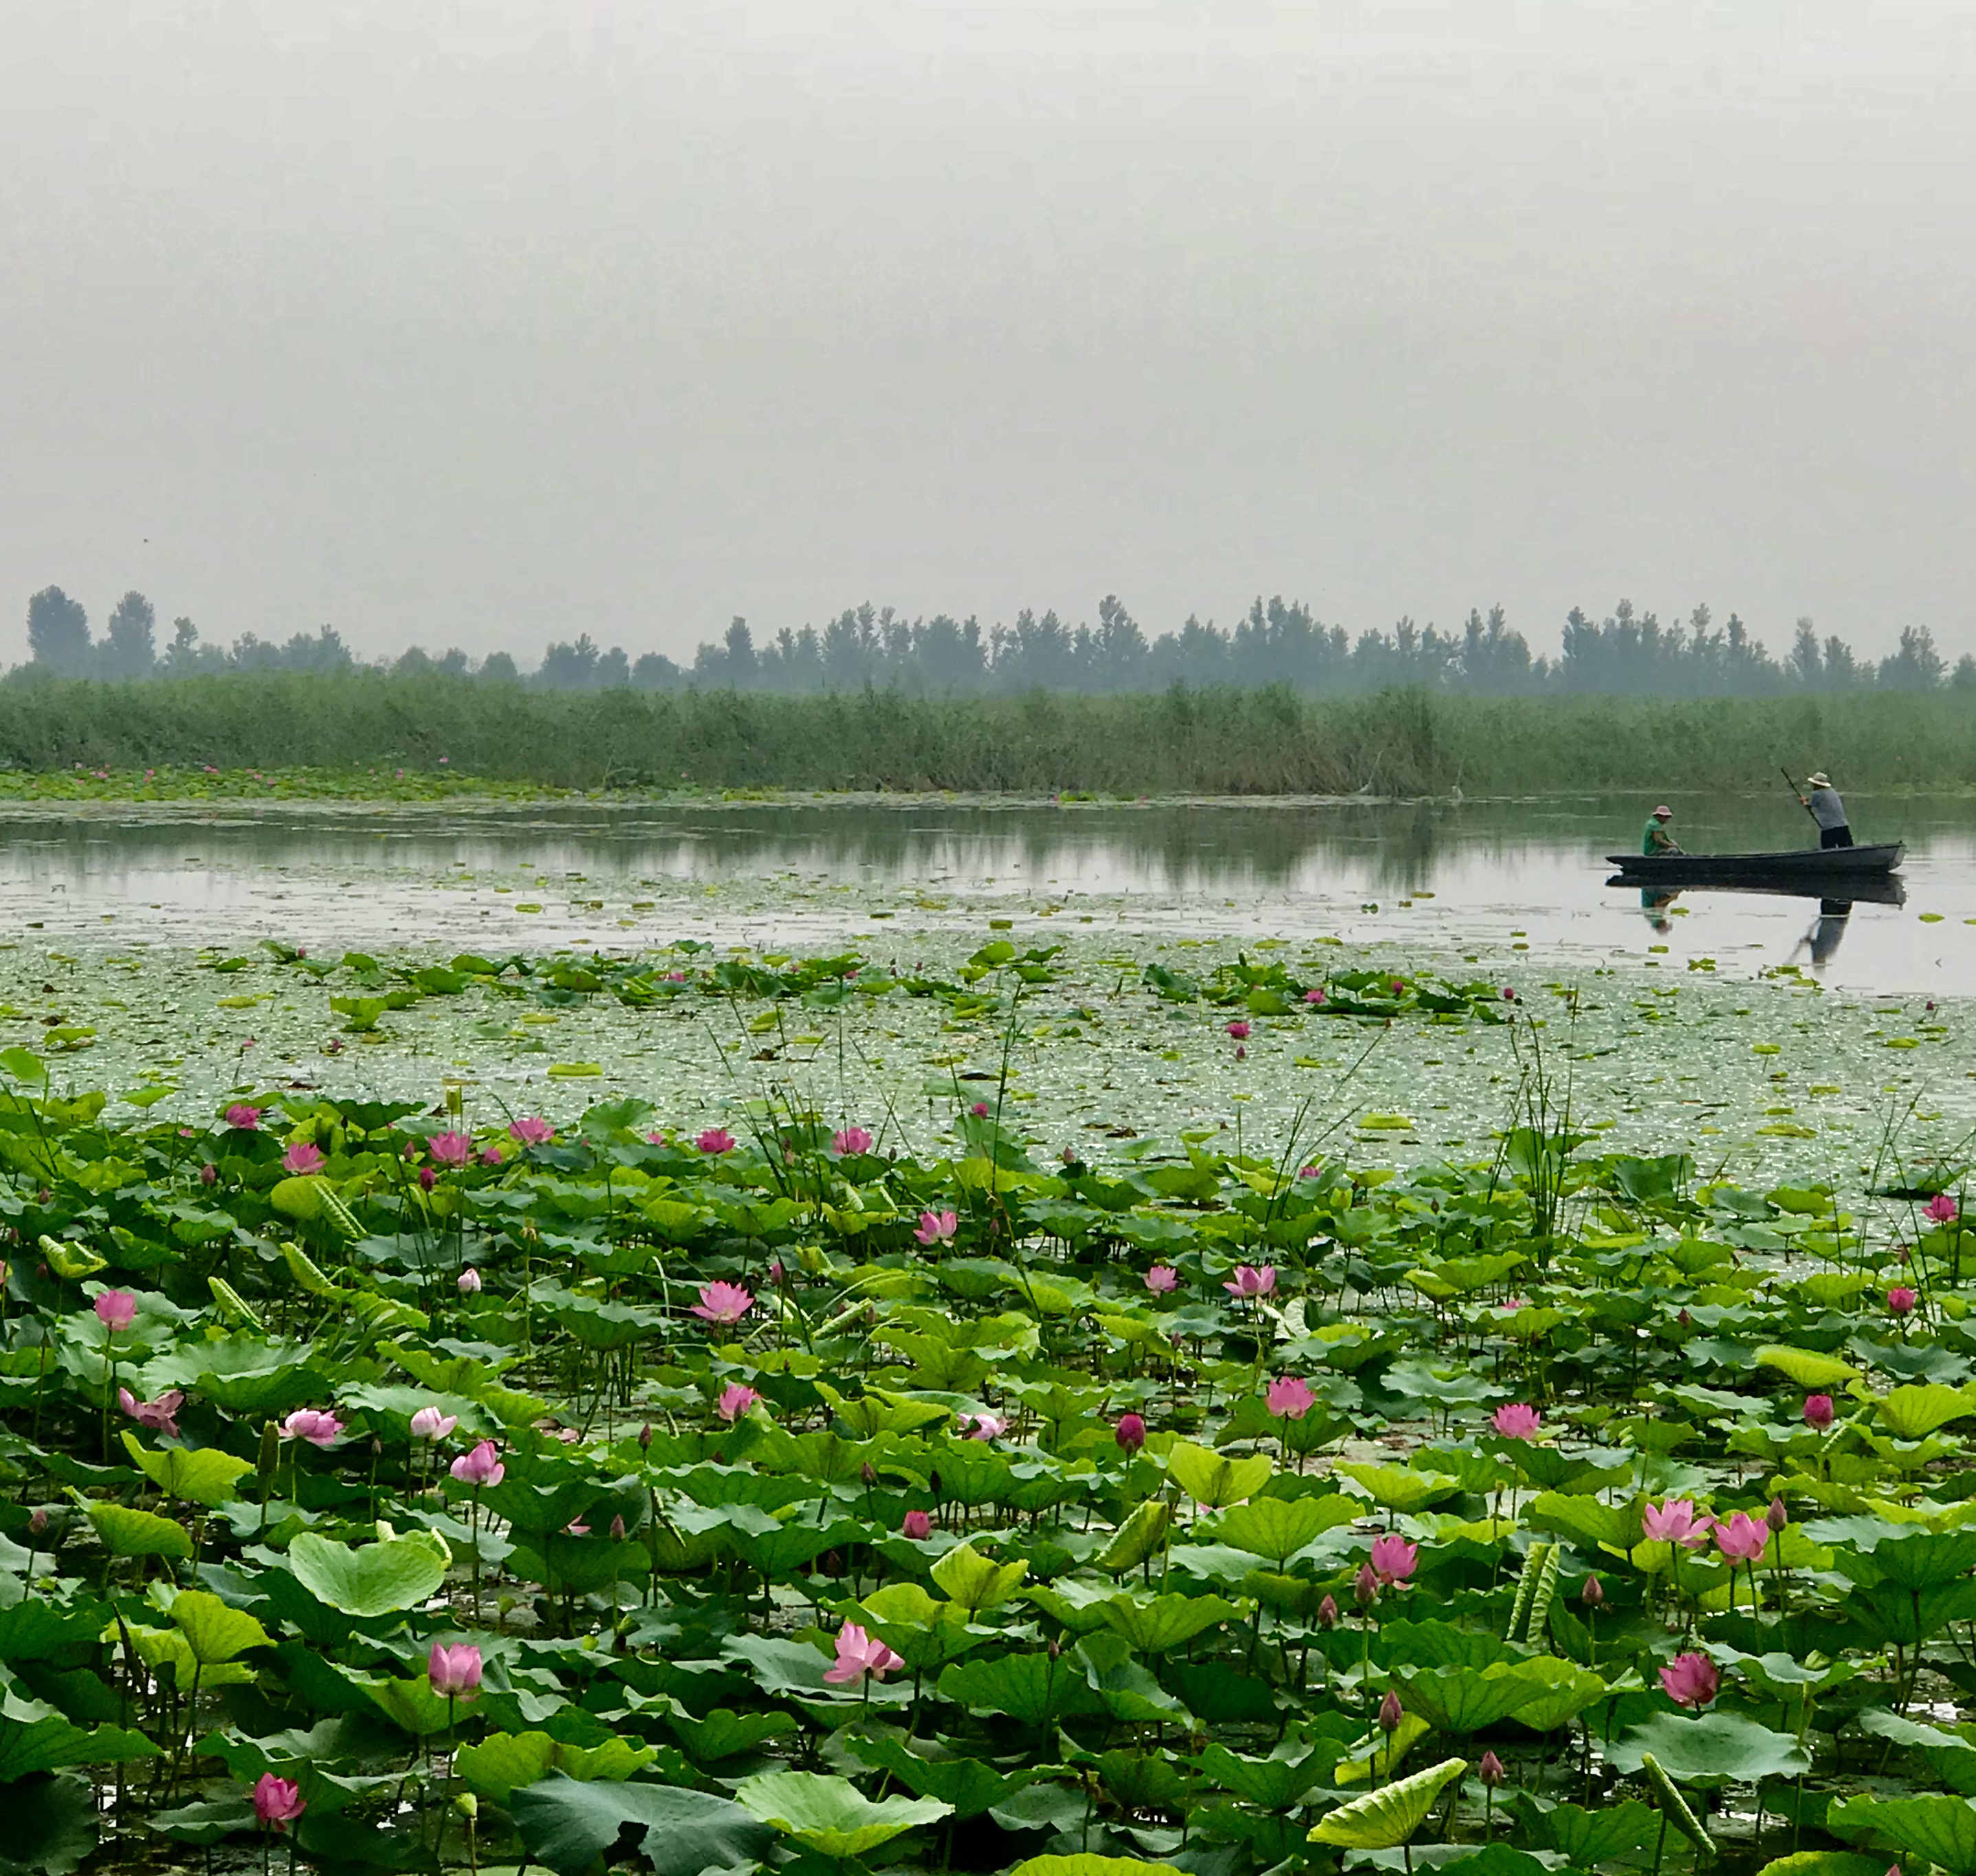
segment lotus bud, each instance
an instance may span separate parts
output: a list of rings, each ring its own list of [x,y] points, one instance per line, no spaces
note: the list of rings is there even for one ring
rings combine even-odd
[[[1803,1408],[1803,1417],[1806,1425],[1818,1431],[1823,1431],[1832,1427],[1836,1417],[1835,1403],[1829,1394],[1815,1394],[1806,1397]]]
[[[1596,1573],[1588,1575],[1581,1589],[1580,1596],[1582,1603],[1588,1608],[1596,1609],[1604,1603],[1606,1598],[1602,1583]]]
[[[280,1429],[277,1423],[271,1420],[264,1423],[258,1467],[259,1474],[264,1480],[272,1479],[278,1466],[281,1449]]]
[[[642,1450],[648,1451],[652,1440],[654,1429],[648,1421],[643,1425],[637,1437],[637,1441]]]
[[[835,1549],[825,1553],[822,1561],[822,1568],[823,1575],[833,1577],[842,1575],[843,1571],[841,1558]]]
[[[1691,1326],[1692,1319],[1690,1312],[1685,1306],[1678,1313],[1677,1321],[1679,1326],[1684,1329]]]
[[[1362,1608],[1368,1608],[1377,1598],[1378,1592],[1378,1579],[1368,1562],[1361,1565],[1355,1578],[1354,1591],[1356,1601]]]
[[[1320,1628],[1329,1631],[1335,1628],[1339,1618],[1339,1608],[1334,1597],[1328,1593],[1320,1601],[1316,1611],[1316,1618]]]
[[[38,1506],[31,1514],[28,1522],[28,1527],[31,1535],[38,1539],[45,1535],[48,1529],[49,1519],[46,1508]]]
[[[1062,1652],[1061,1642],[1053,1637],[1046,1644],[1046,1655],[1050,1662],[1053,1664],[1060,1658]]]
[[[1378,1723],[1381,1730],[1389,1735],[1398,1730],[1403,1716],[1403,1708],[1396,1692],[1389,1688],[1382,1700],[1378,1713]]]
[[[862,1485],[868,1491],[875,1485],[877,1479],[875,1470],[868,1460],[861,1466],[860,1476]]]
[[[1773,1533],[1780,1533],[1789,1525],[1790,1519],[1787,1508],[1780,1495],[1773,1498],[1765,1513],[1765,1522]]]
[[[1128,1413],[1120,1417],[1115,1430],[1115,1442],[1121,1450],[1129,1456],[1139,1451],[1145,1444],[1146,1429],[1143,1417],[1137,1414]]]
[[[454,1800],[456,1809],[470,1823],[477,1821],[478,1812],[477,1797],[470,1791],[461,1794]]]
[[[380,1438],[374,1435],[370,1445],[371,1454],[374,1459],[381,1457],[384,1451],[383,1443]]]
[[[1503,1783],[1507,1774],[1502,1762],[1492,1749],[1486,1751],[1477,1767],[1477,1776],[1484,1786],[1493,1789]]]
[[[614,1515],[610,1529],[610,1536],[614,1542],[622,1542],[627,1536],[626,1528],[622,1514]]]

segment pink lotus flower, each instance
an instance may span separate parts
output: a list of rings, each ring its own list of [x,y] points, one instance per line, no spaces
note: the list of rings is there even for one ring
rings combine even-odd
[[[479,1162],[485,1166],[497,1166],[504,1163],[505,1156],[501,1148],[497,1145],[489,1144],[481,1151],[479,1156]]]
[[[1720,1675],[1711,1657],[1705,1654],[1691,1652],[1679,1654],[1659,1670],[1659,1677],[1667,1693],[1678,1705],[1698,1710],[1713,1701],[1719,1690]]]
[[[499,1457],[499,1450],[492,1440],[483,1440],[466,1453],[454,1460],[450,1469],[453,1477],[459,1482],[478,1488],[499,1486],[505,1475],[505,1466]]]
[[[462,1296],[479,1294],[482,1290],[482,1281],[476,1267],[469,1266],[460,1272],[456,1279],[456,1289]]]
[[[1535,1440],[1540,1429],[1541,1415],[1535,1407],[1524,1404],[1507,1404],[1497,1408],[1490,1423],[1494,1432],[1503,1438],[1527,1441]]]
[[[937,1212],[930,1210],[922,1211],[918,1226],[912,1235],[924,1246],[953,1239],[957,1230],[957,1213],[948,1208]]]
[[[223,1117],[228,1127],[239,1131],[254,1131],[259,1128],[262,1110],[247,1104],[235,1102],[224,1111]]]
[[[753,1308],[753,1295],[743,1287],[716,1279],[702,1286],[698,1302],[690,1312],[711,1325],[726,1327],[738,1322]]]
[[[913,1509],[905,1514],[901,1527],[902,1535],[910,1540],[923,1541],[930,1536],[932,1528],[930,1516],[924,1509]]]
[[[1371,1547],[1368,1565],[1382,1586],[1390,1587],[1408,1581],[1416,1571],[1418,1558],[1418,1545],[1391,1532],[1376,1539]]]
[[[185,1397],[182,1390],[171,1390],[160,1394],[156,1400],[147,1402],[139,1400],[128,1388],[119,1387],[118,1398],[121,1410],[140,1425],[173,1438],[179,1433],[176,1417]]]
[[[453,1167],[464,1167],[473,1157],[473,1145],[470,1135],[463,1132],[446,1131],[430,1136],[426,1144],[431,1157],[437,1164]]]
[[[1226,1026],[1227,1034],[1237,1042],[1245,1042],[1250,1035],[1250,1025],[1246,1021],[1237,1020],[1229,1022]]]
[[[1322,1005],[1326,1001],[1326,992],[1321,987],[1313,987],[1307,989],[1303,994],[1303,999],[1307,1004]]]
[[[1270,1414],[1293,1419],[1301,1419],[1309,1412],[1316,1397],[1308,1383],[1299,1376],[1274,1377],[1267,1385],[1265,1403]]]
[[[280,1778],[272,1773],[264,1773],[253,1788],[252,1801],[257,1818],[263,1827],[278,1832],[285,1831],[288,1824],[301,1817],[308,1808],[296,1782]]]
[[[733,1383],[727,1387],[716,1404],[716,1411],[723,1420],[732,1424],[746,1415],[762,1398],[756,1391],[743,1384]]]
[[[1161,1264],[1153,1266],[1144,1274],[1144,1282],[1148,1290],[1154,1294],[1168,1294],[1177,1289],[1179,1281],[1178,1272],[1173,1267]]]
[[[305,1176],[320,1173],[326,1163],[325,1157],[317,1146],[310,1142],[297,1142],[289,1146],[282,1157],[282,1164],[285,1170],[294,1176]]]
[[[1734,1562],[1750,1562],[1760,1557],[1767,1546],[1770,1532],[1767,1522],[1753,1518],[1747,1512],[1737,1512],[1727,1522],[1717,1521],[1712,1529],[1714,1542],[1723,1555]]]
[[[1403,980],[1396,979],[1391,981],[1390,987],[1391,992],[1393,996],[1398,997],[1404,994],[1405,987]]]
[[[418,1183],[423,1190],[429,1192],[433,1190],[436,1184],[436,1173],[433,1167],[427,1165],[420,1167],[417,1176]]]
[[[420,1441],[435,1441],[446,1438],[454,1430],[458,1423],[457,1417],[445,1414],[437,1405],[430,1404],[417,1410],[410,1417],[410,1430],[412,1437]]]
[[[868,1678],[881,1680],[887,1673],[905,1665],[903,1658],[857,1624],[846,1622],[836,1637],[836,1660],[822,1677],[832,1684],[848,1685],[861,1683]]]
[[[565,1527],[565,1534],[575,1538],[582,1538],[590,1534],[591,1527],[579,1520],[574,1520]]]
[[[1222,1286],[1227,1293],[1240,1300],[1255,1300],[1272,1293],[1275,1289],[1276,1274],[1274,1266],[1253,1267],[1245,1264],[1238,1266],[1232,1280],[1226,1281]]]
[[[1507,986],[1503,988],[1501,994],[1503,1000],[1513,1002],[1516,1000],[1517,994],[1513,988]]]
[[[551,1124],[540,1116],[520,1117],[511,1121],[508,1131],[512,1139],[525,1147],[551,1144],[555,1137],[555,1130]]]
[[[1671,1542],[1689,1549],[1697,1549],[1708,1542],[1709,1526],[1706,1519],[1698,1521],[1694,1503],[1687,1499],[1668,1499],[1657,1507],[1648,1502],[1642,1515],[1643,1536],[1652,1541]]]
[[[300,1440],[324,1450],[332,1446],[344,1430],[344,1425],[334,1413],[301,1407],[292,1412],[282,1424],[279,1433],[284,1440]]]
[[[1802,1410],[1803,1419],[1806,1425],[1820,1432],[1830,1428],[1836,1414],[1832,1397],[1824,1394],[1814,1394],[1806,1397]]]
[[[832,1136],[832,1149],[838,1156],[845,1157],[868,1154],[872,1150],[875,1143],[873,1134],[861,1127],[852,1126],[840,1130]]]
[[[134,1294],[120,1290],[104,1290],[96,1295],[92,1305],[96,1316],[113,1335],[129,1329],[133,1324],[137,1309]]]
[[[1918,1300],[1918,1292],[1905,1285],[1895,1285],[1886,1292],[1886,1304],[1891,1312],[1897,1318],[1904,1318],[1913,1311]]]
[[[977,1118],[984,1118],[988,1116],[990,1111],[988,1104],[985,1101],[976,1101],[972,1104],[970,1111],[973,1117]]]
[[[986,1412],[971,1416],[972,1423],[966,1436],[970,1440],[987,1443],[1003,1436],[1006,1431],[1010,1423],[1007,1418]]]
[[[481,1687],[484,1666],[479,1647],[468,1643],[449,1647],[436,1641],[432,1644],[428,1660],[428,1677],[433,1693],[450,1699],[476,1699]]]
[[[698,1150],[708,1155],[720,1156],[733,1151],[737,1144],[734,1137],[723,1128],[712,1128],[705,1131],[697,1136],[694,1143]]]
[[[1923,1215],[1932,1223],[1940,1225],[1954,1222],[1958,1216],[1958,1203],[1954,1197],[1945,1193],[1934,1195],[1924,1209]]]
[[[1129,1412],[1121,1416],[1115,1427],[1115,1440],[1120,1450],[1129,1456],[1139,1451],[1145,1443],[1147,1430],[1143,1417],[1137,1414]]]

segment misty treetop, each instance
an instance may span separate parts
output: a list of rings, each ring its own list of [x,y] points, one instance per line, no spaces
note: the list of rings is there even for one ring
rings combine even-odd
[[[719,640],[702,643],[690,667],[657,653],[600,647],[588,630],[547,647],[537,670],[526,678],[505,651],[476,663],[457,647],[434,657],[416,645],[380,667],[397,675],[446,674],[568,690],[715,688],[801,693],[875,688],[936,694],[1047,690],[1099,693],[1285,684],[1312,693],[1370,692],[1398,686],[1510,696],[1632,694],[1694,697],[1976,688],[1976,655],[1964,654],[1951,672],[1926,626],[1903,628],[1895,653],[1875,661],[1801,618],[1787,653],[1776,657],[1734,612],[1718,627],[1707,605],[1697,606],[1683,624],[1621,601],[1602,621],[1572,609],[1554,657],[1536,656],[1499,606],[1472,611],[1458,631],[1406,619],[1358,634],[1320,622],[1303,603],[1258,597],[1231,630],[1191,617],[1180,629],[1150,637],[1116,595],[1105,597],[1093,624],[1068,624],[1052,610],[984,628],[976,618],[907,617],[890,607],[848,609],[821,627],[783,628],[762,645],[738,617]],[[94,639],[84,607],[52,585],[28,601],[29,670],[118,680],[268,671],[349,672],[362,665],[332,625],[278,643],[245,633],[230,647],[204,642],[191,618],[176,618],[170,643],[159,649],[155,607],[142,593],[127,592]]]

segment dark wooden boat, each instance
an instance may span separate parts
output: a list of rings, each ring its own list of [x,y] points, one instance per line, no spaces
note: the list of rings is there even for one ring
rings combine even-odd
[[[1629,884],[1696,886],[1771,885],[1777,882],[1801,882],[1820,890],[1829,884],[1836,889],[1823,896],[1844,897],[1836,888],[1847,880],[1885,878],[1898,870],[1904,857],[1904,844],[1895,844],[1744,854],[1608,855],[1608,862],[1619,869]]]

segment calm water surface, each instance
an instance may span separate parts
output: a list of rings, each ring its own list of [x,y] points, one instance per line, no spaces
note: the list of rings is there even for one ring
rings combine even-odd
[[[1668,969],[1708,957],[1726,975],[1794,962],[1834,985],[1889,992],[1976,993],[1976,802],[1963,798],[1853,801],[1859,838],[1905,840],[1905,906],[1860,904],[1842,918],[1806,900],[1711,891],[1685,894],[1665,914],[1648,917],[1637,891],[1610,886],[1603,856],[1636,848],[1648,801],[1587,800],[1490,804],[1050,805],[944,802],[400,809],[214,807],[0,810],[0,912],[12,937],[229,946],[272,935],[318,946],[537,948],[571,942],[647,943],[690,934],[730,943],[828,943],[845,933],[879,943],[917,928],[977,930],[990,914],[1171,935],[1233,932],[1362,938],[1498,955],[1508,946],[1564,965],[1658,958]],[[1676,829],[1689,851],[1769,851],[1809,845],[1810,821],[1783,795],[1777,801],[1684,806]]]

